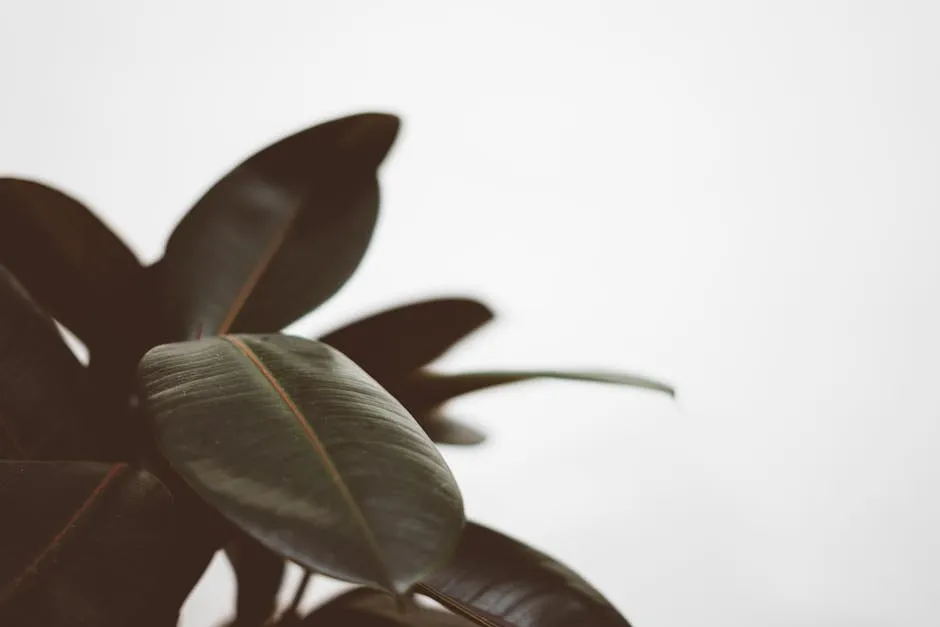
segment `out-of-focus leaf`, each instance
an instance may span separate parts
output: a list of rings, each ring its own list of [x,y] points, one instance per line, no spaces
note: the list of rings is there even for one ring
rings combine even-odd
[[[305,618],[299,625],[314,627],[472,627],[473,623],[457,615],[442,611],[421,606],[411,601],[405,602],[401,608],[392,597],[369,589],[359,588],[341,595],[323,605]]]
[[[173,340],[235,332],[276,332],[331,297],[350,277],[366,252],[377,217],[379,198],[376,170],[397,136],[399,121],[392,115],[369,113],[333,120],[289,136],[251,156],[209,189],[178,225],[168,241],[163,259],[155,266],[166,311],[168,338]]]
[[[259,336],[239,335],[162,345],[146,353],[138,370],[143,402],[153,419],[159,447],[166,458],[195,491],[240,528],[272,550],[306,568],[343,580],[403,593],[451,554],[464,523],[462,500],[454,478],[436,447],[400,404],[348,358],[324,343],[280,335]]]
[[[516,627],[629,627],[627,620],[592,586],[572,570],[545,554],[509,537],[475,523],[468,523],[457,552],[449,564],[418,585],[416,590],[479,625],[490,627],[509,625]]]
[[[141,294],[130,294],[143,272],[138,259],[116,235],[81,203],[61,192],[34,181],[4,177],[0,182],[0,263],[11,270],[48,312],[82,339],[91,350],[125,340],[123,334],[140,322],[128,312]]]
[[[0,624],[19,627],[71,627],[76,626],[124,627],[140,605],[146,603],[153,586],[160,581],[163,557],[175,533],[175,517],[171,495],[153,475],[126,465],[85,462],[24,462],[0,461],[0,561]]]
[[[439,413],[435,412],[428,414],[414,416],[432,441],[436,443],[463,446],[468,446],[480,444],[485,441],[486,437],[484,433],[473,427]]]
[[[283,558],[277,555],[246,534],[238,532],[228,544],[225,553],[235,573],[237,584],[236,618],[230,623],[231,627],[256,627],[265,623],[275,612],[277,605],[277,598],[286,570],[286,564]]]
[[[452,346],[493,318],[493,313],[487,306],[477,301],[465,298],[443,298],[416,302],[379,312],[336,330],[321,338],[321,341],[336,348],[352,359],[367,372],[381,381],[391,377],[403,377],[439,358]]]
[[[14,276],[0,265],[0,458],[28,460],[59,459],[98,459],[106,453],[102,450],[108,436],[97,428],[99,416],[94,414],[87,391],[87,373],[66,344],[52,320],[41,310]]]
[[[425,413],[459,396],[496,386],[542,378],[612,384],[641,388],[665,393],[673,397],[675,392],[669,385],[637,375],[601,372],[525,371],[513,372],[509,371],[451,374],[439,374],[422,371],[401,384],[395,383],[390,389],[401,402],[414,414]]]

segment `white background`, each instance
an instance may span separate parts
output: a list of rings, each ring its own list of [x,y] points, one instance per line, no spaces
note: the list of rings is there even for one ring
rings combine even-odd
[[[498,322],[455,351],[441,367],[590,366],[635,370],[673,381],[681,390],[677,404],[653,394],[586,384],[534,383],[467,398],[452,409],[493,434],[485,448],[447,451],[472,516],[565,559],[612,599],[638,627],[723,626],[886,627],[936,623],[940,558],[938,489],[940,317],[940,216],[940,5],[934,2],[477,2],[51,2],[3,0],[0,10],[0,173],[48,180],[93,205],[147,261],[156,259],[173,224],[213,180],[264,143],[329,117],[373,108],[401,114],[406,124],[382,175],[385,201],[376,239],[360,271],[337,297],[295,329],[315,333],[360,314],[416,297],[455,293],[482,296],[502,314]],[[229,610],[232,580],[220,559],[186,607],[185,625],[196,627]]]

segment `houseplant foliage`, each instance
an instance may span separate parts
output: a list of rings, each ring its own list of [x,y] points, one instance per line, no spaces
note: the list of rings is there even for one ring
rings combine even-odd
[[[672,394],[669,386],[638,376],[606,373],[498,371],[443,375],[429,368],[436,357],[493,318],[490,308],[470,298],[436,298],[380,311],[315,340],[281,332],[335,294],[356,269],[371,239],[379,208],[378,172],[398,132],[399,120],[389,114],[367,113],[333,120],[286,137],[249,157],[209,189],[176,226],[159,261],[147,266],[80,202],[37,181],[0,178],[0,512],[0,625],[49,627],[80,625],[169,627],[177,622],[181,605],[217,551],[224,550],[236,573],[238,590],[236,625],[471,625],[532,627],[628,625],[627,621],[577,573],[520,541],[466,519],[459,488],[437,446],[478,444],[484,435],[445,416],[443,406],[458,395],[540,376],[631,385]],[[289,559],[315,577],[332,577],[358,586],[303,617],[294,607],[277,615],[275,600]],[[68,348],[56,322],[75,333],[90,350],[87,367]]]

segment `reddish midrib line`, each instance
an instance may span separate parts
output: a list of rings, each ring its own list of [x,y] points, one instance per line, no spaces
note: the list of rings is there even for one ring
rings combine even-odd
[[[415,587],[416,591],[427,596],[436,601],[456,614],[473,621],[486,627],[512,627],[510,624],[503,621],[497,623],[486,616],[480,614],[475,609],[453,597],[442,593],[430,586],[424,583],[418,583]]]
[[[245,303],[286,238],[291,226],[299,213],[299,208],[293,214],[270,244],[250,274],[242,285],[218,330],[217,334],[222,335],[228,332]]]
[[[348,506],[353,517],[360,526],[367,542],[381,565],[381,554],[377,541],[362,512],[349,489],[319,438],[307,422],[302,413],[273,375],[248,346],[234,336],[227,335],[222,337],[234,346],[246,357],[251,361],[272,387],[288,408],[317,452],[327,471]],[[393,584],[390,580],[385,584]]]
[[[89,509],[115,477],[127,468],[127,463],[119,463],[114,465],[81,505],[75,512],[66,524],[52,540],[33,561],[0,595],[0,603],[8,599],[25,580],[36,572],[40,564],[52,551],[58,547],[80,519]]]

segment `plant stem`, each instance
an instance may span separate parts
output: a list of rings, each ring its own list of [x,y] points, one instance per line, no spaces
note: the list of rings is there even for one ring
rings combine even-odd
[[[295,612],[306,591],[307,586],[311,578],[311,572],[305,569],[303,576],[297,588],[294,596],[289,606],[286,611],[289,612]]]

